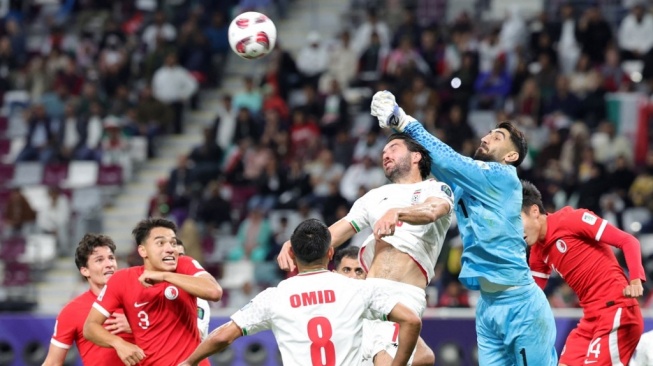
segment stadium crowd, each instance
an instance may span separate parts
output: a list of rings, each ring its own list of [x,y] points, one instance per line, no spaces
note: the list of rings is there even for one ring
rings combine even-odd
[[[609,107],[613,93],[637,93],[647,99],[653,91],[653,11],[646,2],[626,2],[620,19],[602,17],[602,1],[544,2],[549,6],[540,15],[524,18],[518,9],[508,12],[502,21],[477,22],[477,15],[464,12],[445,23],[446,1],[426,0],[380,4],[352,0],[347,21],[333,38],[323,33],[310,32],[297,53],[288,52],[283,37],[263,61],[264,73],[242,78],[242,90],[225,92],[215,118],[204,126],[203,143],[178,158],[177,165],[159,184],[143,215],[173,218],[189,255],[201,261],[218,278],[231,276],[229,269],[248,269],[253,275],[225,292],[225,299],[214,306],[237,306],[267,286],[276,284],[287,275],[279,270],[274,259],[298,222],[315,217],[330,225],[344,216],[358,196],[387,182],[379,163],[386,136],[369,114],[369,102],[374,90],[391,90],[400,105],[430,131],[462,154],[472,156],[485,127],[506,119],[515,121],[529,135],[529,156],[518,173],[537,185],[550,212],[567,205],[590,209],[619,227],[642,237],[653,232],[653,150],[638,157],[632,136],[623,133],[622,123]],[[218,87],[228,53],[227,28],[232,15],[251,8],[283,16],[287,10],[287,1],[168,1],[163,8],[147,7],[156,1],[66,1],[73,7],[27,6],[15,0],[0,29],[0,86],[13,119],[24,117],[26,141],[16,160],[52,164],[84,159],[119,165],[126,173],[133,169],[133,156],[128,148],[132,135],[146,138],[148,158],[157,155],[157,136],[184,133],[184,108],[195,108],[202,88]],[[474,307],[476,294],[466,291],[457,280],[462,247],[453,224],[428,291],[430,307]],[[4,233],[31,225],[47,232],[55,231],[68,209],[57,201],[58,190],[52,189],[53,205],[61,215],[37,214],[14,188],[2,214]],[[551,280],[546,292],[553,307],[577,307],[574,292],[560,280]],[[27,44],[26,29],[46,35],[37,47]],[[28,99],[18,102],[9,100],[8,90],[25,90]],[[653,272],[653,255],[643,257],[649,279]],[[637,211],[643,218],[637,227],[629,218]],[[650,287],[642,305],[653,307]],[[364,232],[348,244],[359,246]]]

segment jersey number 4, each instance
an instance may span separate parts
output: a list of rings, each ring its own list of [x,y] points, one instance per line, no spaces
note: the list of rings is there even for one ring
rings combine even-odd
[[[336,361],[335,347],[331,339],[333,333],[330,321],[324,317],[313,317],[308,323],[307,328],[308,336],[311,342],[310,350],[312,366],[334,366]]]

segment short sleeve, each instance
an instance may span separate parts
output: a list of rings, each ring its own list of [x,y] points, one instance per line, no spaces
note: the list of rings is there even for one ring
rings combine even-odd
[[[76,338],[76,332],[74,318],[76,314],[74,310],[68,305],[62,310],[56,320],[54,328],[54,332],[51,339],[51,344],[63,349],[70,349]]]
[[[570,212],[565,219],[569,221],[569,226],[574,228],[574,233],[577,235],[587,239],[590,239],[597,242],[600,241],[604,231],[609,221],[603,219],[591,211],[584,209],[578,209]]]
[[[542,281],[546,282],[550,276],[551,269],[544,261],[542,257],[541,251],[537,246],[532,246],[530,251],[529,262],[529,266],[531,270],[531,274],[534,278],[538,279],[538,285],[541,280]]]
[[[261,331],[271,329],[272,323],[272,315],[271,306],[275,301],[276,288],[269,288],[258,295],[246,305],[231,316],[232,321],[241,328],[243,335],[251,335]]]
[[[208,273],[201,265],[198,261],[188,256],[179,256],[178,261],[177,268],[175,272],[181,274],[189,275],[194,276],[198,276],[205,273]]]
[[[367,198],[369,193],[356,200],[349,212],[344,219],[349,222],[354,229],[357,233],[366,228],[370,226],[369,218],[369,214],[367,209],[368,205],[366,205]]]
[[[425,199],[427,198],[434,197],[442,199],[449,203],[450,207],[449,213],[453,212],[454,206],[454,195],[452,190],[447,184],[433,180],[429,180],[426,186],[424,194]]]
[[[384,286],[381,286],[374,283],[363,281],[363,288],[361,292],[366,300],[369,311],[365,312],[365,316],[373,320],[375,319],[386,320],[388,315],[399,302],[399,298]]]
[[[122,301],[122,291],[130,287],[125,284],[126,272],[122,271],[118,271],[109,279],[97,298],[92,307],[101,312],[105,317],[109,318],[111,314],[121,307]]]

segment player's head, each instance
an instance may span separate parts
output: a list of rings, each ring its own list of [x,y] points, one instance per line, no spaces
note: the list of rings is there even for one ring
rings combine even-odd
[[[474,155],[474,159],[489,162],[495,162],[512,165],[516,167],[520,165],[526,156],[527,152],[527,144],[523,133],[510,122],[505,121],[497,124],[496,128],[491,131],[481,139],[481,144],[476,151]]]
[[[179,255],[180,256],[181,256],[185,255],[186,251],[185,252],[185,247],[183,243],[180,238],[177,237],[176,242],[176,248]]]
[[[81,274],[88,280],[91,286],[95,286],[98,290],[105,285],[108,280],[114,273],[117,268],[117,262],[115,256],[116,247],[112,239],[105,235],[87,233],[78,244],[75,254],[75,263]]]
[[[422,179],[426,179],[430,173],[432,160],[428,152],[423,146],[407,135],[402,133],[393,133],[388,139],[382,153],[382,162],[384,171],[386,176],[391,182],[395,182],[399,179],[409,175],[413,170],[418,173]]]
[[[138,253],[143,258],[146,269],[162,271],[174,271],[177,266],[178,253],[177,248],[176,230],[177,230],[175,223],[169,220],[161,218],[150,218],[140,221],[131,232],[138,247]]]
[[[327,226],[322,222],[316,219],[309,219],[300,223],[295,229],[290,238],[292,253],[298,265],[311,265],[324,264],[325,268],[333,254],[333,249],[331,246],[331,235]]]
[[[335,252],[334,259],[335,272],[339,273],[353,279],[366,279],[366,273],[360,264],[358,257],[359,247],[353,246],[349,246]]]
[[[537,188],[531,183],[525,180],[522,180],[522,195],[523,193],[521,215],[524,228],[524,238],[528,245],[532,245],[544,237],[546,233],[546,212],[543,205],[541,194]]]

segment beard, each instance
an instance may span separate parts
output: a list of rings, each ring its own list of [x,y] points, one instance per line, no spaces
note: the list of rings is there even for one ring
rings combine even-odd
[[[406,154],[408,155],[394,162],[394,166],[385,171],[385,175],[387,179],[391,182],[396,182],[400,178],[406,175],[410,172],[411,167],[410,158],[410,154]]]
[[[487,162],[495,162],[496,160],[493,156],[484,150],[483,147],[478,147],[473,156],[473,159],[476,160]]]

